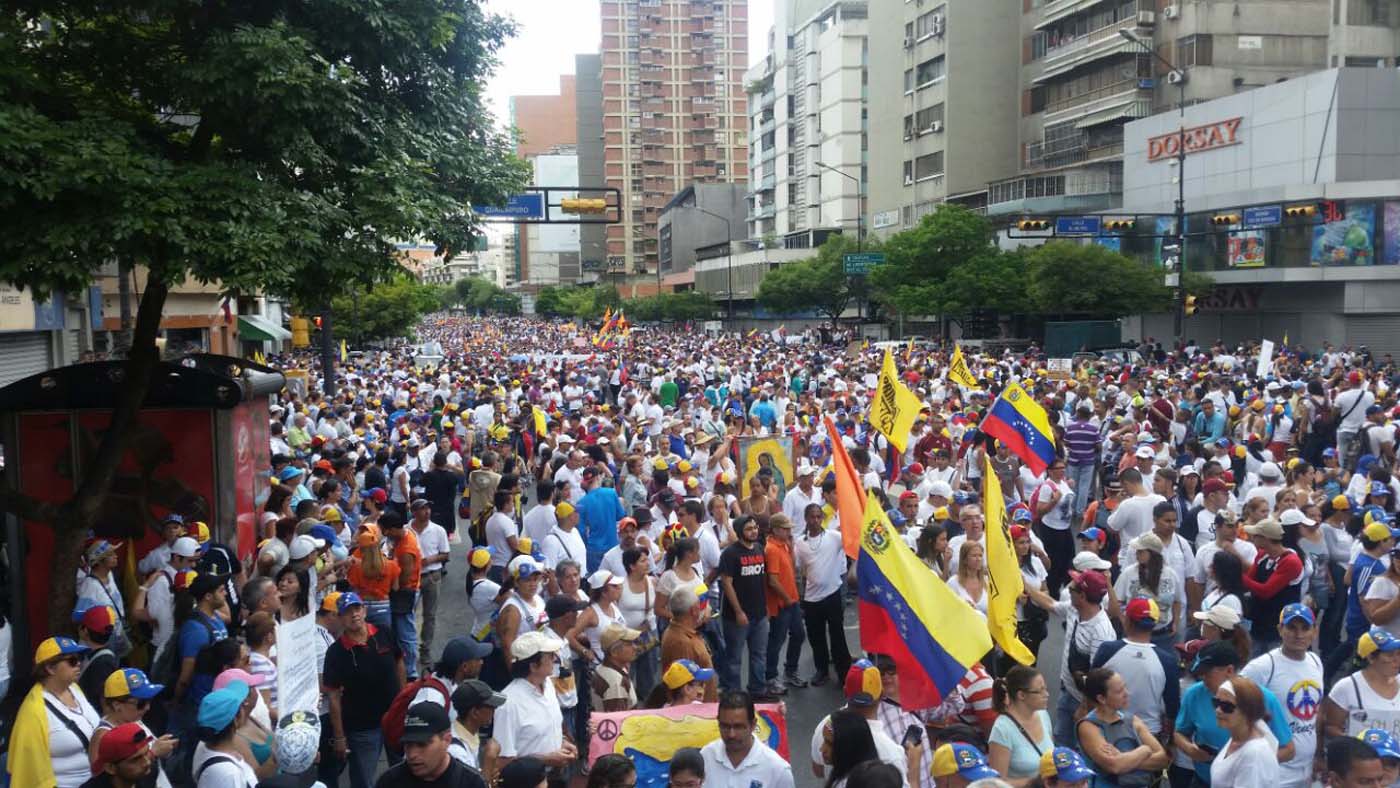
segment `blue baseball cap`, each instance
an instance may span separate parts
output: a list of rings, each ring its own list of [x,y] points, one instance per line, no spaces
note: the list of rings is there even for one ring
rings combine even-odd
[[[329,545],[341,545],[340,540],[334,529],[327,525],[323,524],[317,524],[308,529],[308,535],[314,538],[323,540]]]
[[[278,480],[284,482],[296,477],[303,475],[304,471],[294,466],[289,465],[277,474]]]
[[[355,592],[345,592],[340,594],[337,600],[337,614],[344,614],[351,607],[357,605],[363,606],[364,603],[361,597]]]
[[[133,697],[139,700],[149,700],[158,696],[164,690],[164,685],[151,683],[144,672],[135,668],[127,668],[117,670],[110,674],[104,683],[104,697],[109,698]]]
[[[1391,635],[1387,630],[1373,626],[1370,630],[1360,636],[1357,647],[1357,655],[1364,659],[1377,652],[1390,652],[1400,650],[1400,640]]]
[[[932,777],[948,777],[956,774],[970,781],[991,778],[999,778],[1000,774],[988,765],[985,755],[974,746],[961,743],[946,743],[939,746],[934,753],[931,769]]]
[[[1012,522],[1033,522],[1033,517],[1030,511],[1023,508],[1018,508],[1012,514]]]
[[[1322,452],[1322,457],[1325,459],[1337,458],[1337,449],[1328,447],[1330,448],[1325,448]]]
[[[234,680],[221,689],[208,693],[200,703],[197,720],[200,727],[218,731],[224,730],[235,718],[250,690],[246,682]]]
[[[1315,625],[1316,621],[1314,613],[1307,605],[1300,603],[1292,603],[1283,608],[1280,615],[1280,624],[1285,626],[1295,620],[1302,620],[1310,627]]]
[[[1373,481],[1370,486],[1370,494],[1374,496],[1377,495],[1386,495],[1388,496],[1392,494],[1392,490],[1386,483],[1379,481]]]
[[[1357,738],[1371,746],[1382,759],[1400,759],[1400,744],[1391,733],[1383,729],[1369,728],[1358,734]]]

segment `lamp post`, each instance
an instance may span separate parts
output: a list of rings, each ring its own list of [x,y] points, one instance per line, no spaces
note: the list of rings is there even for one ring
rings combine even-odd
[[[1186,73],[1158,52],[1146,41],[1127,29],[1119,29],[1119,34],[1165,65],[1169,72],[1177,76],[1179,127],[1175,159],[1178,188],[1174,209],[1178,249],[1177,254],[1177,272],[1176,305],[1174,317],[1174,333],[1178,340],[1182,338],[1185,294],[1184,284],[1185,262],[1186,219],[1184,210],[1185,154],[1184,118]]]
[[[864,226],[863,222],[864,206],[864,185],[860,178],[851,175],[843,170],[820,161],[814,161],[815,166],[822,169],[828,170],[848,179],[855,183],[857,188],[858,207],[857,224],[857,252],[863,251]],[[862,324],[864,319],[863,299],[857,298],[857,321]]]
[[[728,320],[732,323],[734,316],[732,266],[732,226],[729,218],[702,208],[697,203],[689,206],[694,210],[725,222],[727,243],[726,248],[727,300],[726,311]]]

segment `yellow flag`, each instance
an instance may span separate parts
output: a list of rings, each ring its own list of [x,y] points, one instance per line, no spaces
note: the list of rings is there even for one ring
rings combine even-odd
[[[536,407],[532,409],[534,426],[535,430],[538,435],[543,436],[547,434],[547,422],[543,412],[540,408]]]
[[[340,361],[343,363],[347,362],[348,358],[348,350],[346,340],[342,339],[340,346]]]
[[[975,376],[971,373],[960,347],[956,346],[947,371],[947,378],[950,382],[973,389],[980,389],[981,387]]]
[[[984,516],[986,521],[985,540],[986,567],[989,575],[988,628],[995,642],[1012,658],[1024,665],[1032,665],[1036,657],[1016,636],[1016,605],[1025,589],[1005,515],[1006,507],[999,481],[989,459],[984,457],[983,481]]]
[[[907,345],[905,352],[904,357],[906,364],[910,361],[912,354],[914,346],[914,339],[910,338]]]
[[[921,408],[919,399],[900,382],[891,351],[887,348],[885,353],[876,396],[870,412],[870,420],[873,426],[887,438],[900,454],[905,451],[912,426]]]

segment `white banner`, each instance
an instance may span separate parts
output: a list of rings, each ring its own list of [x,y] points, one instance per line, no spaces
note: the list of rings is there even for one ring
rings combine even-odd
[[[320,700],[317,655],[317,640],[319,636],[316,630],[314,615],[305,615],[293,621],[279,625],[276,630],[278,711],[282,716],[291,711],[305,711],[317,713]]]
[[[1267,377],[1270,373],[1275,347],[1273,340],[1264,339],[1261,343],[1259,359],[1256,370],[1256,377],[1260,379]]]

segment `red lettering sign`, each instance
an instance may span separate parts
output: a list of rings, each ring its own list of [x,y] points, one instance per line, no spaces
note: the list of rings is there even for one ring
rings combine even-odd
[[[1147,158],[1149,162],[1176,157],[1184,144],[1185,153],[1194,153],[1241,143],[1238,133],[1242,122],[1242,116],[1195,127],[1188,128],[1149,138],[1147,142]]]

